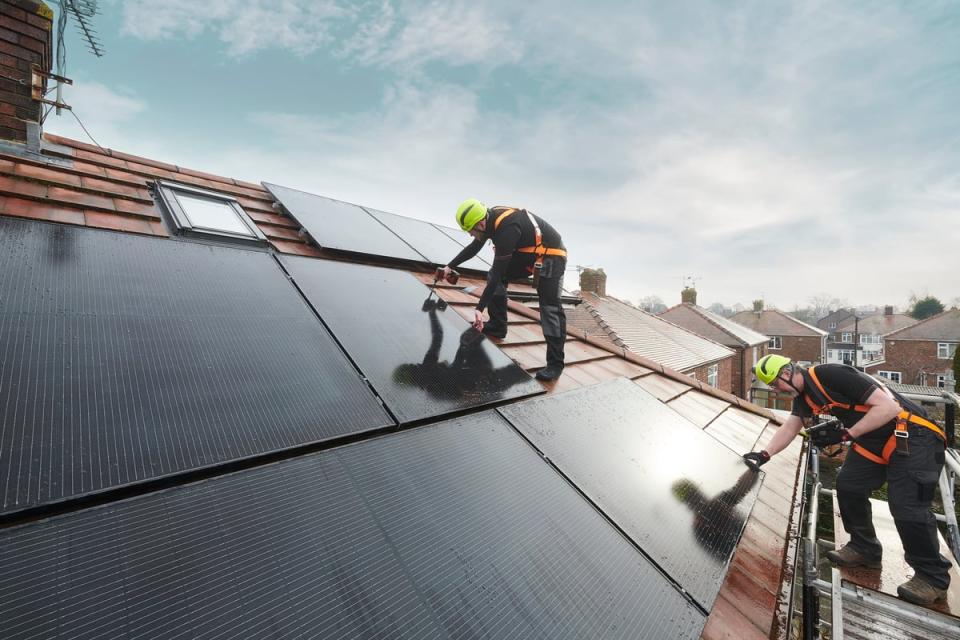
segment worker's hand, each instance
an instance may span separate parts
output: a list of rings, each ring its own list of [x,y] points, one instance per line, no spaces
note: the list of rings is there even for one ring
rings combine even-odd
[[[744,462],[754,471],[759,471],[761,466],[770,460],[770,456],[766,450],[762,450],[758,452],[751,452],[743,455]]]
[[[482,331],[484,326],[483,312],[475,309],[474,320],[472,326],[478,331]]]
[[[444,266],[437,269],[434,282],[438,282],[441,280],[445,280],[449,278],[450,274],[453,270],[448,266]]]

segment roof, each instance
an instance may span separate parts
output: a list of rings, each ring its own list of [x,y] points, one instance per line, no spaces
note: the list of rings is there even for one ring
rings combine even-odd
[[[846,319],[854,316],[854,313],[848,309],[838,309],[838,310],[831,312],[816,322],[817,326],[822,329],[827,330],[830,323],[838,323],[838,324]]]
[[[794,337],[817,336],[826,336],[827,332],[805,323],[785,313],[775,309],[766,309],[758,313],[751,311],[743,311],[733,316],[731,320],[748,327],[755,331],[770,336],[789,336]]]
[[[91,145],[50,134],[44,134],[43,152],[48,162],[9,155],[0,155],[0,210],[6,215],[162,237],[168,237],[169,233],[161,220],[161,211],[151,193],[151,184],[158,179],[224,193],[235,198],[277,251],[285,253],[316,256],[320,254],[299,231],[299,224],[273,207],[274,199],[261,185],[219,176]]]
[[[0,215],[32,219],[50,223],[92,227],[161,238],[170,238],[148,186],[158,178],[233,194],[267,237],[272,251],[318,259],[343,258],[312,245],[293,220],[281,212],[264,187],[48,135],[43,153],[52,161],[47,163],[0,154]],[[800,514],[801,441],[797,439],[764,468],[766,475],[703,632],[703,638],[786,638]],[[616,378],[627,378],[736,453],[765,446],[778,428],[779,420],[769,411],[692,379],[673,368],[606,342],[570,332],[566,349],[566,371],[555,383],[540,383],[548,395]],[[501,351],[528,372],[544,366],[545,343],[536,311],[512,300],[508,304],[509,336],[497,343]],[[441,284],[436,291],[458,314],[469,319],[485,282],[464,276],[456,287]],[[379,266],[408,270],[425,283],[432,283],[431,273],[388,262]],[[660,342],[663,334],[651,334],[650,340]],[[691,334],[676,327],[676,336]],[[717,344],[717,354],[730,352]],[[654,318],[659,326],[670,324]],[[364,313],[361,303],[355,313]],[[164,482],[176,484],[176,477]],[[522,284],[515,289],[530,290]]]
[[[732,320],[691,303],[682,303],[664,311],[659,316],[721,344],[736,347],[755,346],[769,341],[769,337]]]
[[[952,309],[909,326],[889,333],[885,337],[889,339],[904,340],[920,340],[941,341],[960,342],[960,309]]]
[[[732,356],[733,352],[720,344],[700,336],[673,323],[609,296],[599,296],[591,292],[581,292],[583,303],[567,312],[568,326],[582,331],[584,335],[608,339],[612,343],[680,371],[688,371]]]
[[[858,334],[879,335],[884,335],[917,324],[917,320],[905,314],[894,314],[886,315],[881,313],[861,318],[855,323],[852,317],[838,324],[837,331],[851,329],[856,325]]]

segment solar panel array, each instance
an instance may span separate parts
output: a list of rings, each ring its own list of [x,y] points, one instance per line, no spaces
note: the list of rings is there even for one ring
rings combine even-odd
[[[492,411],[368,441],[9,530],[0,531],[0,613],[5,637],[204,638],[420,638],[579,639],[697,638],[705,622],[705,617]]]
[[[0,505],[0,514],[268,452],[394,424],[362,379],[289,282],[273,258],[266,253],[0,218]]]
[[[228,638],[360,637],[367,638],[698,638],[757,492],[760,475],[746,473],[740,458],[635,384],[623,380],[542,398],[543,388],[410,273],[360,264],[0,218],[0,579],[0,636],[14,638]],[[455,230],[270,185],[325,247],[410,260],[447,261],[464,241]],[[75,498],[163,478],[168,482],[139,487],[121,502],[113,493],[91,508]],[[22,510],[54,503],[62,514],[38,522]],[[290,451],[271,464],[262,455],[320,442],[319,452]],[[248,459],[246,471],[209,468]],[[196,469],[210,469],[203,480],[186,484]]]
[[[633,382],[622,378],[610,382],[548,397],[530,399],[498,410],[593,501],[619,525],[653,561],[696,598],[706,611],[711,609],[758,492],[762,476],[746,468],[741,458]]]
[[[460,239],[439,227],[428,222],[336,200],[273,184],[263,184],[283,206],[307,231],[322,248],[442,265],[452,260],[464,246]],[[486,271],[491,266],[479,256],[462,263],[464,268]]]
[[[394,415],[402,423],[438,416],[449,412],[543,392],[543,387],[484,337],[474,331],[454,309],[438,307],[430,289],[409,273],[393,269],[283,255],[280,261]]]

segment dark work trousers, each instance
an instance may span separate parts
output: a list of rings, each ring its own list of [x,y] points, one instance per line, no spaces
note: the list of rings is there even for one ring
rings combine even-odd
[[[564,343],[566,335],[566,317],[560,301],[563,277],[567,260],[562,257],[549,256],[544,258],[537,286],[539,301],[541,325],[547,344],[546,365],[556,364],[562,367],[564,359]],[[507,303],[506,278],[497,285],[488,307],[489,319],[485,326],[486,333],[505,334],[507,329]]]
[[[944,461],[944,442],[937,434],[927,428],[911,425],[908,429],[909,456],[893,452],[888,465],[876,464],[850,449],[838,474],[836,483],[837,497],[844,528],[851,537],[850,546],[871,559],[880,559],[883,550],[876,537],[869,498],[870,494],[887,482],[889,507],[902,543],[907,563],[931,584],[939,588],[947,588],[950,581],[948,571],[952,564],[939,553],[938,537],[935,518],[931,510],[931,504]]]

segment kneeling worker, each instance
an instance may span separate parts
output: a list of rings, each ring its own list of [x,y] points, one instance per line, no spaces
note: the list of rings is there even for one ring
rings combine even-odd
[[[499,206],[488,208],[477,199],[468,199],[461,204],[456,213],[456,222],[475,239],[442,269],[444,277],[460,264],[476,255],[488,239],[493,241],[495,252],[494,263],[488,274],[485,290],[476,306],[473,326],[491,337],[504,338],[507,332],[507,296],[506,285],[508,280],[526,278],[533,274],[539,299],[541,325],[547,344],[546,367],[537,372],[536,378],[545,381],[555,380],[561,375],[564,365],[564,343],[566,335],[566,317],[560,301],[563,275],[566,265],[566,252],[559,233],[544,220],[523,209]],[[490,322],[484,323],[483,312],[486,308],[489,312]]]
[[[899,596],[911,602],[924,605],[945,599],[950,581],[948,572],[952,564],[939,553],[938,534],[931,504],[945,458],[945,433],[927,418],[923,409],[865,374],[847,365],[823,364],[805,368],[795,366],[788,357],[772,354],[759,359],[755,368],[756,377],[776,390],[794,395],[792,414],[771,439],[767,450],[745,454],[746,462],[755,469],[784,449],[804,425],[802,421],[828,412],[838,418],[844,427],[810,436],[813,444],[820,447],[851,440],[855,442],[848,452],[836,480],[836,493],[844,528],[851,541],[841,549],[827,552],[826,556],[836,565],[850,567],[859,566],[880,569],[882,550],[873,525],[870,494],[887,482],[889,505],[904,551],[905,560],[916,572],[911,579],[897,588]]]

